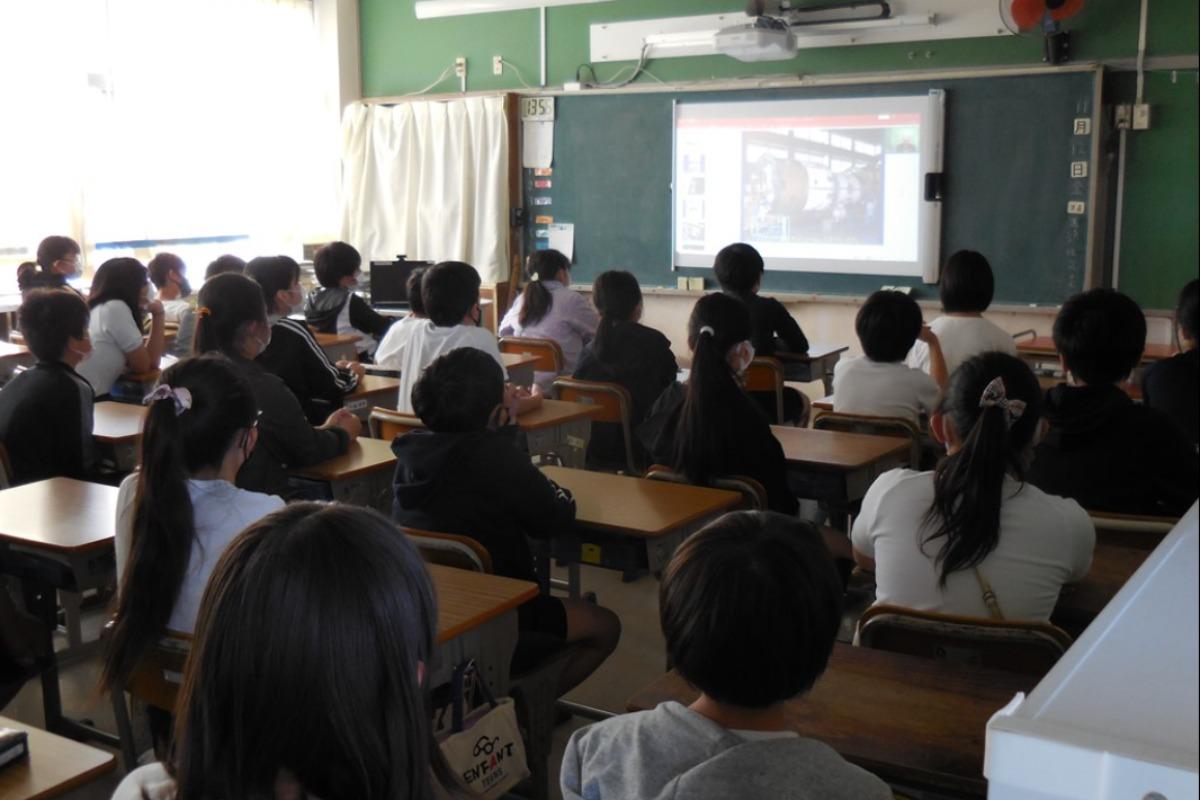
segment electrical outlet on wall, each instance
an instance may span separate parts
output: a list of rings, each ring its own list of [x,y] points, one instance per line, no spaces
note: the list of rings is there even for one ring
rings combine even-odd
[[[455,73],[456,77],[461,78],[465,78],[467,69],[466,57],[456,57],[454,61]]]
[[[501,55],[494,55],[492,61],[492,75],[499,76],[503,74],[503,59]]]
[[[1149,104],[1145,103],[1142,103],[1133,105],[1132,124],[1133,130],[1148,130],[1151,126],[1151,108]]]

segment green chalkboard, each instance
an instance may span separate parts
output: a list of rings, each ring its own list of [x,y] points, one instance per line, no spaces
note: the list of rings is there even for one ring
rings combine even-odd
[[[1057,304],[1083,287],[1086,264],[1088,214],[1067,214],[1068,200],[1088,201],[1092,174],[1083,179],[1071,176],[1071,161],[1089,161],[1093,134],[1075,135],[1074,119],[1093,116],[1094,76],[1091,72],[1056,73],[846,86],[732,91],[561,96],[557,99],[552,176],[537,176],[525,169],[525,198],[530,222],[526,238],[527,252],[536,246],[539,214],[575,224],[575,282],[586,283],[605,269],[620,268],[634,272],[644,286],[675,286],[678,275],[712,277],[708,269],[672,269],[671,206],[673,102],[705,102],[759,99],[851,97],[923,94],[934,87],[946,91],[941,257],[964,247],[981,251],[990,259],[997,276],[996,302]],[[866,294],[883,284],[916,286],[917,296],[936,296],[935,287],[924,286],[918,278],[767,271],[763,288],[779,292]]]

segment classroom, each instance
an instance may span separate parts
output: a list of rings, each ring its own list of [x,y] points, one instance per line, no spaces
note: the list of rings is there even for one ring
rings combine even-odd
[[[18,0],[0,5],[0,106],[0,561],[0,798],[641,798],[1180,799],[1200,794],[1200,482],[1197,321],[1200,250],[1200,11],[1187,0]]]

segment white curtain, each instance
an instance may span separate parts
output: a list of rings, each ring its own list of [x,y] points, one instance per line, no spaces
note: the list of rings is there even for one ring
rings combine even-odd
[[[503,97],[473,97],[449,101],[417,101],[390,106],[359,103],[348,106],[343,117],[342,237],[359,249],[365,259],[388,260],[403,254],[411,260],[458,260],[473,264],[486,284],[507,280],[509,239],[508,164],[508,130]]]

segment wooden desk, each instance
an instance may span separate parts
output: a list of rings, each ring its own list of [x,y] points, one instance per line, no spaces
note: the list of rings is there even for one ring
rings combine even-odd
[[[1065,586],[1050,620],[1077,637],[1099,614],[1150,555],[1152,551],[1142,548],[1099,543],[1094,550],[1092,565],[1087,575],[1077,584]]]
[[[1039,336],[1032,339],[1017,341],[1016,346],[1019,355],[1029,360],[1058,360],[1058,351],[1051,336]],[[1173,345],[1147,343],[1140,359],[1140,363],[1147,364],[1168,358],[1179,352]]]
[[[390,515],[392,489],[391,484],[396,458],[391,449],[391,443],[363,436],[352,443],[346,453],[315,465],[290,469],[289,473],[294,476],[328,484],[333,500],[375,508]]]
[[[887,780],[913,787],[983,796],[987,786],[982,774],[986,722],[993,713],[1011,700],[1015,693],[1032,689],[1035,678],[837,643],[827,670],[808,694],[785,704],[789,728],[801,735],[824,741],[848,760]],[[636,694],[626,705],[630,711],[650,709],[665,701],[692,702],[699,694],[673,671]]]
[[[59,796],[114,770],[116,763],[115,755],[4,717],[0,717],[0,726],[25,731],[28,737],[29,756],[0,769],[0,796],[6,800],[43,800]]]
[[[590,438],[592,418],[602,412],[599,407],[588,404],[545,399],[541,407],[521,415],[517,419],[518,426],[525,435],[528,450],[531,455],[556,454],[566,466],[583,469],[586,461],[586,452]]]
[[[780,426],[772,426],[772,431],[782,445],[789,472],[789,484],[796,496],[844,504],[860,500],[876,477],[886,471],[907,463],[911,442],[906,438],[881,436]]]
[[[0,341],[0,384],[7,382],[17,368],[31,366],[36,360],[25,346],[13,343]]]
[[[102,451],[106,451],[119,472],[129,472],[137,467],[143,424],[148,410],[146,406],[110,401],[101,401],[94,405],[94,417],[93,436]]]
[[[363,338],[356,334],[342,334],[313,332],[316,340],[331,361],[335,363],[340,360],[357,360],[358,356],[356,344]]]
[[[392,409],[397,407],[400,380],[396,378],[367,373],[359,379],[358,386],[344,397],[343,407],[360,417],[365,423],[369,417],[371,408],[376,406]]]
[[[538,587],[533,583],[490,574],[478,573],[435,564],[426,564],[437,594],[438,607],[437,641],[441,644],[480,626],[531,599],[537,595]]]
[[[56,590],[75,592],[112,585],[115,573],[115,559],[113,549],[117,488],[65,478],[54,478],[0,491],[0,563],[5,573],[21,579],[26,608],[45,622],[48,652],[53,652],[52,632],[57,626]],[[51,657],[43,666],[41,680],[46,729],[76,738],[91,738],[116,748],[116,737],[64,717],[58,683],[57,657]],[[72,631],[72,642],[78,638],[78,631]]]
[[[642,569],[657,573],[665,567],[677,547],[688,535],[741,502],[741,496],[735,492],[562,467],[544,467],[543,472],[557,483],[572,492],[577,506],[575,530],[550,539],[550,548],[554,557],[570,564],[569,588],[572,598],[579,595],[578,564],[587,564],[625,571]]]
[[[508,374],[508,381],[518,386],[529,388],[534,383],[534,370],[533,366],[538,358],[533,355],[510,353],[501,353],[502,361]]]
[[[834,409],[834,396],[830,394],[826,396],[812,401],[812,406],[813,410],[819,410],[832,412]]]
[[[807,364],[810,368],[810,380],[823,380],[826,395],[832,395],[833,376],[835,365],[840,359],[842,353],[848,351],[849,347],[844,345],[840,346],[822,343],[810,342],[808,351],[802,354],[777,351],[774,355],[784,363],[786,376],[788,364]]]

